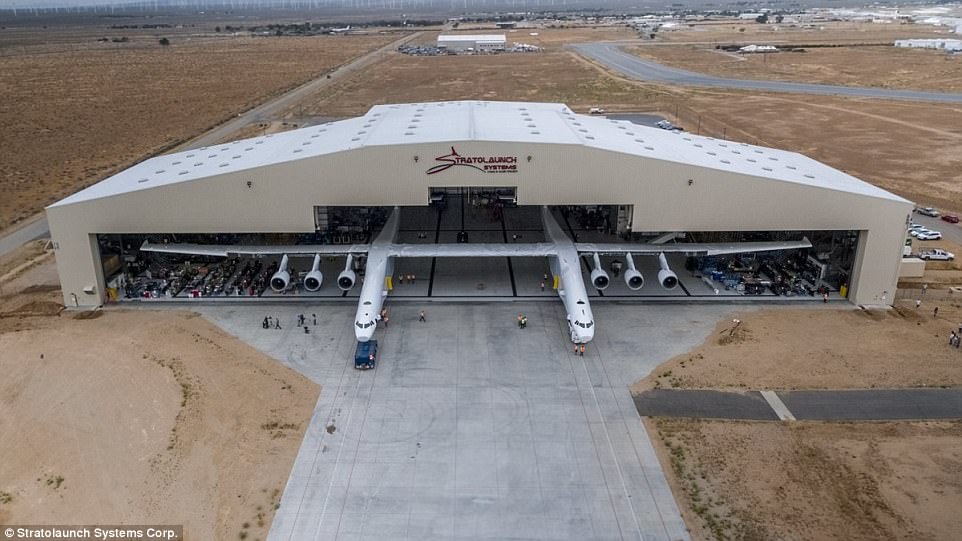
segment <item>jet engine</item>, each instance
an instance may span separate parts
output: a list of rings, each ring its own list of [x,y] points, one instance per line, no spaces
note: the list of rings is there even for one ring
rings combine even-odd
[[[599,256],[596,252],[593,256],[594,266],[595,267],[590,274],[592,285],[599,290],[603,290],[607,288],[610,283],[610,280],[607,272],[602,269]]]
[[[356,273],[351,268],[353,260],[353,256],[348,253],[345,269],[338,275],[337,284],[339,288],[345,291],[352,289],[356,282]]]
[[[290,282],[290,274],[288,270],[288,255],[283,255],[277,272],[273,274],[270,280],[270,286],[274,291],[279,292],[284,291],[288,286]]]
[[[678,284],[678,277],[670,268],[664,253],[660,253],[658,257],[660,269],[658,275],[659,281],[664,289],[669,290],[674,289]]]
[[[319,269],[321,258],[319,254],[315,254],[311,270],[304,279],[304,287],[309,291],[313,292],[319,290],[323,282],[323,275]]]
[[[630,252],[626,256],[628,268],[625,272],[624,279],[626,284],[629,289],[635,291],[641,289],[644,285],[644,277],[636,268]]]

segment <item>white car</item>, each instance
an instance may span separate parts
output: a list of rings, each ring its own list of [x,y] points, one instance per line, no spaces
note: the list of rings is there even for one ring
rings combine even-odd
[[[935,249],[931,250],[924,250],[919,253],[919,258],[925,260],[937,260],[950,261],[954,260],[954,254],[940,249]]]
[[[939,211],[931,207],[922,208],[916,209],[916,212],[923,215],[933,217],[937,217],[940,215]]]
[[[927,231],[918,234],[917,237],[920,240],[938,240],[942,239],[942,234],[938,231]]]
[[[932,232],[928,229],[924,227],[921,227],[917,229],[913,229],[909,230],[909,234],[914,237],[918,237],[921,234],[929,233]]]

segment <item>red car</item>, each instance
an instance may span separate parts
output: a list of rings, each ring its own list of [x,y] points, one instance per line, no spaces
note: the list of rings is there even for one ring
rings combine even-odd
[[[957,217],[959,216],[946,214],[941,217],[941,219],[947,222],[952,223],[959,223],[961,218]]]

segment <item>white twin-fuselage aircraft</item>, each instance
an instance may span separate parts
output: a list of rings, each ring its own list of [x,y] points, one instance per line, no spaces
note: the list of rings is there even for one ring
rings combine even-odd
[[[547,207],[542,207],[542,218],[547,241],[541,243],[397,244],[400,209],[395,207],[382,230],[370,244],[262,246],[245,245],[161,244],[146,242],[141,247],[142,251],[221,257],[240,255],[260,256],[282,255],[279,268],[271,278],[270,287],[277,292],[288,290],[291,280],[288,264],[289,256],[313,256],[313,264],[303,281],[304,288],[311,292],[319,290],[324,279],[319,268],[321,255],[347,255],[345,268],[337,278],[337,286],[344,291],[354,288],[357,277],[351,266],[355,256],[366,254],[367,262],[354,325],[357,341],[365,342],[373,337],[384,301],[390,291],[394,258],[463,257],[546,257],[554,279],[554,285],[565,307],[572,342],[579,344],[590,342],[594,338],[595,324],[581,272],[580,254],[590,254],[594,262],[590,276],[593,287],[602,290],[608,287],[610,279],[600,262],[600,255],[623,255],[626,259],[625,283],[630,290],[637,290],[644,286],[644,278],[636,268],[632,256],[657,256],[659,261],[658,281],[664,289],[674,289],[678,284],[678,277],[669,267],[665,253],[680,253],[695,256],[706,256],[795,249],[812,247],[809,241],[718,243],[707,244],[689,243],[644,244],[636,243],[574,243],[564,232]]]

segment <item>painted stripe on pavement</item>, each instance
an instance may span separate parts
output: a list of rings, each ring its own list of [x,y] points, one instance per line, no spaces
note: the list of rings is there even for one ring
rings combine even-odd
[[[774,391],[762,391],[760,393],[781,421],[795,421],[796,419],[791,412]]]

